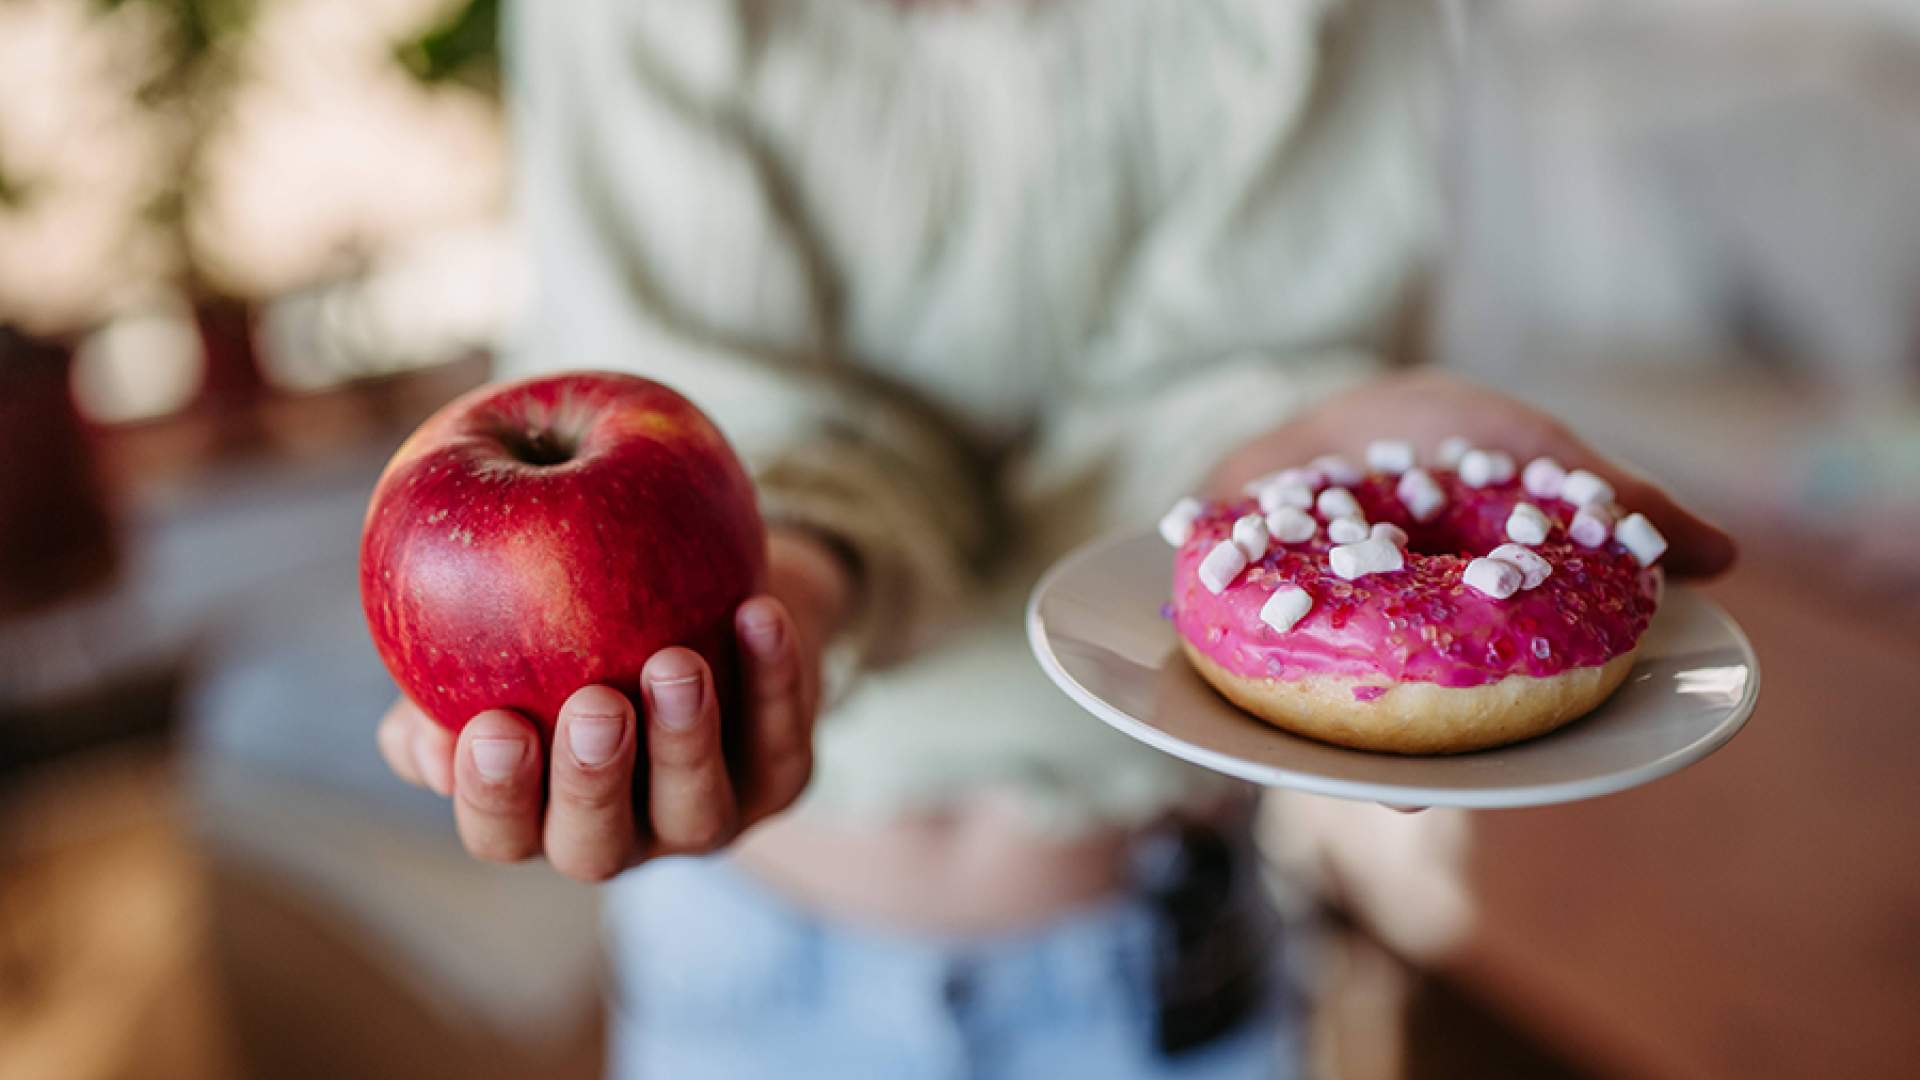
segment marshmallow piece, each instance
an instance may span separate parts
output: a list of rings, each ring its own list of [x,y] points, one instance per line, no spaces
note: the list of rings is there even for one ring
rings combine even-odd
[[[1258,491],[1257,496],[1262,511],[1269,514],[1284,506],[1294,507],[1304,510],[1309,509],[1314,505],[1315,499],[1313,491],[1305,485],[1283,481],[1277,481]]]
[[[1569,536],[1575,542],[1589,548],[1597,548],[1605,544],[1611,535],[1613,527],[1613,515],[1605,504],[1591,504],[1583,507],[1576,512],[1568,527]]]
[[[1473,449],[1471,442],[1463,436],[1456,435],[1444,439],[1437,447],[1435,458],[1436,463],[1445,468],[1456,468],[1464,456]]]
[[[1527,503],[1517,503],[1513,508],[1505,525],[1505,533],[1511,540],[1524,544],[1538,544],[1544,542],[1547,538],[1551,522],[1539,508]]]
[[[1575,469],[1566,475],[1559,497],[1577,507],[1583,507],[1592,504],[1609,504],[1615,499],[1615,492],[1610,483],[1597,475],[1584,469]]]
[[[1237,519],[1233,525],[1231,535],[1233,543],[1240,547],[1249,562],[1258,560],[1265,554],[1269,544],[1269,534],[1263,518],[1257,514],[1248,514]]]
[[[1283,633],[1289,630],[1312,609],[1313,603],[1312,596],[1299,586],[1285,585],[1276,590],[1261,608],[1259,616],[1262,621],[1275,630]]]
[[[1382,522],[1372,524],[1369,535],[1374,538],[1383,538],[1400,548],[1405,549],[1409,541],[1408,533],[1393,523]]]
[[[1371,535],[1368,524],[1362,519],[1355,517],[1339,517],[1328,523],[1327,532],[1329,539],[1335,543],[1351,543],[1366,539]]]
[[[1548,560],[1533,550],[1520,544],[1509,543],[1500,545],[1489,554],[1488,558],[1505,562],[1521,571],[1523,580],[1521,585],[1522,589],[1532,589],[1543,583],[1552,573],[1552,567]]]
[[[1445,493],[1436,480],[1424,469],[1416,467],[1408,470],[1402,475],[1396,489],[1397,496],[1416,521],[1427,522],[1445,505],[1446,499]]]
[[[1198,499],[1183,496],[1160,520],[1158,526],[1159,534],[1169,545],[1177,548],[1185,544],[1191,535],[1195,521],[1204,508]]]
[[[1376,440],[1368,444],[1366,451],[1366,460],[1368,468],[1374,471],[1399,475],[1414,466],[1415,460],[1413,445],[1405,440]]]
[[[1199,565],[1197,574],[1203,586],[1210,592],[1217,595],[1224,591],[1247,565],[1245,554],[1238,545],[1230,541],[1219,541],[1208,553]]]
[[[1327,477],[1317,469],[1309,467],[1295,467],[1282,470],[1277,476],[1278,482],[1305,487],[1312,491],[1316,491],[1327,483]]]
[[[1328,521],[1347,517],[1364,519],[1364,514],[1356,499],[1349,490],[1343,487],[1330,487],[1320,492],[1316,500],[1316,507],[1321,516]]]
[[[1468,564],[1463,573],[1464,584],[1494,599],[1506,599],[1520,589],[1524,580],[1524,572],[1512,564],[1499,559],[1484,557],[1474,559]]]
[[[1459,476],[1464,483],[1473,488],[1482,488],[1492,485],[1505,483],[1513,478],[1516,468],[1513,457],[1501,451],[1488,451],[1475,449],[1470,451],[1462,457],[1458,467]]]
[[[1318,471],[1331,483],[1337,485],[1350,485],[1358,482],[1365,476],[1362,471],[1346,459],[1337,455],[1325,455],[1310,462],[1309,468]]]
[[[1329,553],[1331,570],[1338,576],[1350,581],[1369,574],[1396,571],[1405,568],[1404,553],[1388,540],[1371,538],[1333,547]]]
[[[1290,506],[1283,506],[1268,514],[1265,522],[1270,538],[1285,543],[1295,543],[1311,540],[1319,528],[1317,521],[1302,509]]]
[[[1522,485],[1527,492],[1537,498],[1559,498],[1567,475],[1566,470],[1554,458],[1542,456],[1531,461],[1522,472]]]
[[[1256,477],[1245,484],[1242,489],[1245,494],[1257,496],[1262,490],[1277,485],[1288,485],[1305,487],[1311,490],[1316,490],[1325,483],[1324,476],[1314,469],[1301,467],[1289,467]]]
[[[1642,513],[1633,513],[1618,522],[1614,530],[1614,537],[1620,541],[1642,566],[1650,566],[1664,554],[1668,547],[1667,541]]]

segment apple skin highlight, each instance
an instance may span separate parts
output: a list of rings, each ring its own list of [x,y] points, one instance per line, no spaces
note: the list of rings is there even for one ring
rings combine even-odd
[[[376,650],[403,692],[437,722],[455,732],[480,711],[503,707],[535,721],[550,741],[559,707],[581,686],[610,685],[640,703],[639,676],[646,659],[667,646],[688,646],[707,659],[723,702],[737,695],[738,661],[732,619],[739,604],[766,587],[766,538],[752,485],[732,450],[713,423],[677,392],[651,380],[617,373],[575,372],[480,388],[445,406],[409,437],[386,466],[374,491],[363,529],[360,578],[362,603]]]

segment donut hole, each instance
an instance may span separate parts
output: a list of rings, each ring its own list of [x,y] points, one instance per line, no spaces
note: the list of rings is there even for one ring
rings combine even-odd
[[[1432,522],[1407,526],[1408,538],[1407,548],[1410,553],[1427,556],[1440,556],[1449,555],[1467,557],[1486,553],[1505,541],[1503,529],[1489,530],[1476,521],[1455,521],[1442,518]]]
[[[1414,522],[1395,493],[1390,479],[1372,477],[1355,493],[1370,521],[1394,522],[1408,533],[1407,551],[1414,555],[1472,557],[1485,554],[1506,541],[1506,521],[1516,500],[1511,494],[1468,488],[1449,477],[1442,480],[1449,498],[1442,510],[1427,522]]]

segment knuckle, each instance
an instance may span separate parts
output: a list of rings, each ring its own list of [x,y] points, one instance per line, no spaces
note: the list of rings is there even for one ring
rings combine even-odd
[[[747,819],[754,824],[789,809],[804,791],[811,778],[806,772],[795,770],[769,777],[766,783],[757,789]]]
[[[528,836],[484,830],[479,830],[466,837],[463,842],[471,857],[481,861],[500,864],[512,864],[526,861],[539,852],[537,844]]]
[[[793,786],[793,794],[796,795],[808,785],[813,777],[815,765],[814,756],[810,747],[804,746],[792,761],[790,774]]]
[[[757,749],[761,756],[769,762],[791,760],[811,753],[810,743],[799,729],[791,712],[764,718],[768,721],[756,734],[758,741]]]
[[[554,781],[554,799],[571,809],[595,816],[632,813],[633,798],[630,780],[624,776],[563,774]]]
[[[669,775],[702,771],[715,766],[721,759],[721,751],[717,736],[717,725],[697,725],[692,730],[681,732],[661,733],[652,740],[649,747],[649,762],[656,775],[665,774]]]
[[[667,841],[671,849],[675,854],[709,854],[726,846],[738,833],[737,817],[730,809],[725,812],[702,815],[696,819],[682,824]]]
[[[811,777],[814,762],[811,747],[804,743],[796,742],[784,748],[783,752],[768,754],[761,771],[764,788],[772,789],[796,782],[803,784]]]
[[[616,877],[627,868],[627,862],[621,853],[608,850],[583,850],[569,853],[563,857],[555,857],[551,860],[555,870],[572,880],[586,884],[602,884]]]
[[[679,845],[680,849],[689,854],[709,854],[719,850],[730,842],[737,830],[729,824],[715,822],[696,831],[682,840]]]
[[[470,781],[463,776],[456,789],[456,796],[475,811],[490,817],[517,815],[533,805],[537,799],[537,793],[532,786],[518,777],[498,782],[479,780]]]
[[[757,672],[752,683],[756,698],[763,706],[770,705],[786,706],[788,702],[798,699],[801,681],[795,665],[790,662],[777,662]]]
[[[811,781],[813,768],[811,755],[791,761],[776,772],[767,787],[771,802],[770,813],[784,809],[797,799]]]

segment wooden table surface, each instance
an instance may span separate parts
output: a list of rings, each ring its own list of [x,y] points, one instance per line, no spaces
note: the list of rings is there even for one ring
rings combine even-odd
[[[1816,579],[1752,558],[1739,574],[1708,589],[1748,631],[1761,658],[1762,702],[1747,729],[1721,753],[1676,777],[1614,797],[1549,809],[1472,815],[1466,879],[1474,914],[1471,936],[1448,966],[1582,1057],[1624,1074],[1687,1077],[1920,1076],[1920,693],[1920,637],[1910,620],[1824,592]]]

